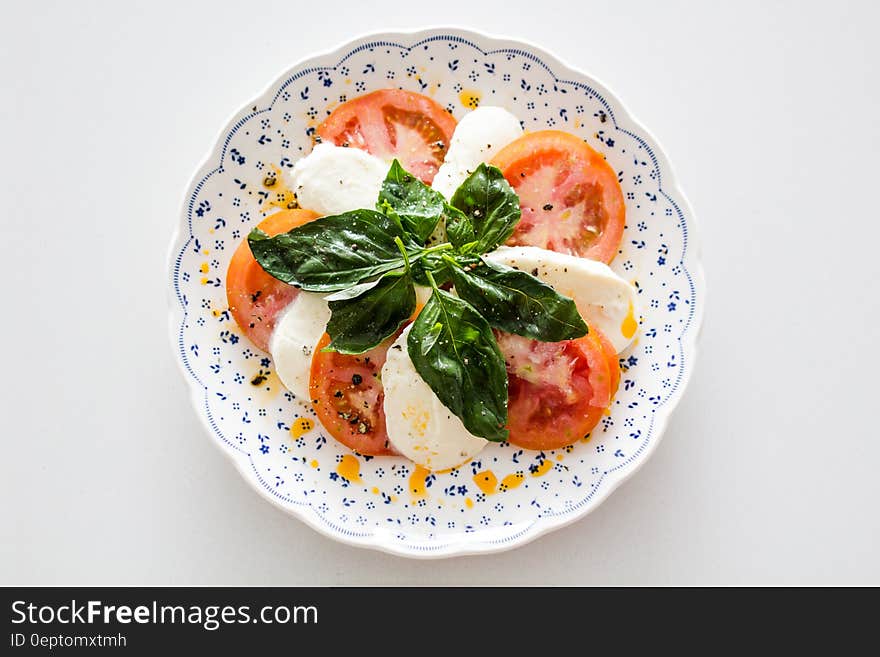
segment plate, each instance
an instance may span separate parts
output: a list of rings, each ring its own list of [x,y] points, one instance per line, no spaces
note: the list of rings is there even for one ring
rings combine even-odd
[[[264,497],[326,535],[344,542],[413,557],[438,557],[499,551],[517,546],[588,514],[645,462],[656,447],[693,367],[704,296],[704,283],[694,233],[694,217],[659,146],[606,87],[533,45],[456,29],[441,28],[418,32],[374,34],[359,38],[330,53],[309,58],[290,69],[230,120],[189,186],[170,254],[170,327],[174,349],[191,391],[192,402],[213,442],[231,458],[245,479]],[[282,173],[311,149],[315,128],[334,106],[361,94],[391,86],[427,94],[459,118],[478,104],[503,106],[519,117],[527,130],[558,128],[581,136],[617,170],[627,206],[627,223],[621,249],[611,268],[637,286],[642,310],[638,340],[621,358],[622,384],[611,409],[588,439],[563,450],[542,453],[492,443],[472,461],[449,472],[427,474],[402,457],[358,457],[324,434],[309,405],[285,390],[274,373],[272,360],[240,334],[226,306],[224,277],[230,256],[250,228],[285,202]]]

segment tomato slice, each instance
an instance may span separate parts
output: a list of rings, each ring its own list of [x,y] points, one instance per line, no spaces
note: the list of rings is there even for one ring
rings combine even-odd
[[[388,455],[394,453],[388,440],[383,406],[384,390],[379,376],[386,359],[387,351],[399,334],[399,332],[375,348],[358,356],[322,351],[330,342],[330,336],[325,333],[314,350],[310,375],[310,391],[313,406],[322,424],[334,438],[348,447],[363,455]]]
[[[352,146],[366,151],[384,160],[398,159],[406,170],[417,176],[425,183],[430,184],[445,157],[457,120],[434,100],[420,94],[401,90],[387,89],[376,91],[345,102],[334,110],[316,130],[322,140],[333,142],[339,146]]]
[[[590,333],[582,338],[554,343],[541,342],[506,333],[496,332],[498,343],[507,365],[509,393],[508,416],[509,441],[521,447],[538,450],[558,449],[581,439],[595,427],[611,400],[613,378],[610,372],[608,356],[596,331],[591,329]]]
[[[507,245],[534,246],[610,263],[618,251],[625,223],[625,206],[622,192],[614,171],[601,155],[576,136],[561,131],[547,130],[527,134],[504,147],[492,161],[503,173],[520,198],[522,217]]]
[[[601,332],[597,329],[590,327],[590,331],[595,333],[600,342],[607,359],[609,369],[610,393],[612,399],[618,390],[621,375],[619,361],[616,350],[608,338]]]
[[[268,351],[268,344],[279,313],[300,293],[297,288],[276,279],[264,271],[254,258],[245,238],[238,246],[229,264],[226,280],[227,302],[232,315],[242,332],[261,350]],[[263,220],[257,227],[272,236],[289,231],[318,217],[310,210],[296,209],[279,211]]]

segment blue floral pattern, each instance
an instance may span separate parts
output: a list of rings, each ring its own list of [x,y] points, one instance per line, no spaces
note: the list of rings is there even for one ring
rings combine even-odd
[[[586,514],[647,458],[684,386],[693,361],[702,303],[702,275],[692,242],[693,219],[658,148],[609,93],[590,78],[570,70],[535,48],[455,30],[364,38],[335,53],[314,58],[292,69],[229,124],[190,188],[172,252],[171,273],[172,299],[171,322],[177,353],[192,390],[195,405],[215,440],[231,455],[245,477],[266,496],[325,533],[345,541],[411,556],[440,556],[507,549]],[[423,475],[405,458],[355,456],[324,434],[307,401],[297,399],[280,385],[269,357],[242,337],[227,308],[224,282],[228,260],[249,229],[274,210],[277,192],[265,184],[267,175],[286,170],[311,149],[316,126],[339,104],[359,94],[391,86],[428,94],[458,117],[480,104],[502,105],[519,117],[527,131],[552,127],[578,134],[603,155],[617,172],[628,206],[623,245],[611,268],[636,285],[641,302],[638,340],[620,359],[623,378],[612,408],[589,439],[555,452],[531,452],[506,444],[488,446],[475,460],[449,472]]]

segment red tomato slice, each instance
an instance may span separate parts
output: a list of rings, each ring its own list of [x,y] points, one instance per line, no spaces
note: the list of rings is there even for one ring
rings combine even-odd
[[[509,441],[521,447],[538,450],[558,449],[581,439],[595,427],[611,400],[613,382],[607,354],[596,331],[591,330],[589,334],[578,339],[554,343],[541,342],[506,333],[496,332],[498,343],[507,365],[509,392],[508,417]]]
[[[227,302],[233,317],[244,334],[261,350],[268,351],[268,344],[279,313],[300,293],[297,288],[276,279],[264,271],[254,258],[245,238],[237,248],[229,264],[226,280]],[[266,218],[257,226],[271,236],[286,232],[317,218],[316,214],[309,210],[298,209],[280,211]]]
[[[492,161],[503,173],[520,198],[522,218],[507,244],[539,247],[610,263],[618,251],[624,229],[625,209],[623,195],[615,173],[601,155],[576,136],[561,131],[547,130],[527,134],[502,149]]]
[[[590,331],[595,333],[600,342],[608,363],[610,380],[610,395],[612,399],[617,391],[619,384],[621,375],[619,361],[616,350],[608,338],[597,329],[590,327]]]
[[[317,129],[317,133],[323,140],[332,142],[339,146],[350,146],[365,150],[378,157],[389,160],[396,157],[406,169],[426,183],[430,184],[446,154],[457,120],[433,100],[420,94],[401,90],[386,89],[373,92],[348,101],[337,107]]]
[[[335,439],[362,455],[388,455],[394,453],[388,440],[383,406],[384,390],[379,376],[386,359],[387,351],[399,333],[368,352],[356,356],[320,351],[330,343],[330,336],[325,333],[315,348],[310,373],[310,390],[313,406],[322,424]]]

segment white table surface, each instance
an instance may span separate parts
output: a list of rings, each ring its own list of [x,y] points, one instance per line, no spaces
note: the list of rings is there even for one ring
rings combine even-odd
[[[371,2],[218,4],[156,2],[9,2],[0,25],[0,188],[4,202],[0,263],[4,292],[0,491],[0,584],[581,584],[586,585],[880,583],[880,431],[877,427],[880,228],[880,147],[878,3],[862,2],[602,3],[504,2],[504,12],[479,2],[407,3]],[[709,292],[699,360],[686,394],[651,461],[588,518],[510,553],[432,562],[413,561],[334,543],[259,498],[205,434],[191,406],[168,339],[166,253],[186,184],[228,118],[293,62],[362,33],[446,23],[532,40],[605,82],[661,141],[698,216]]]

